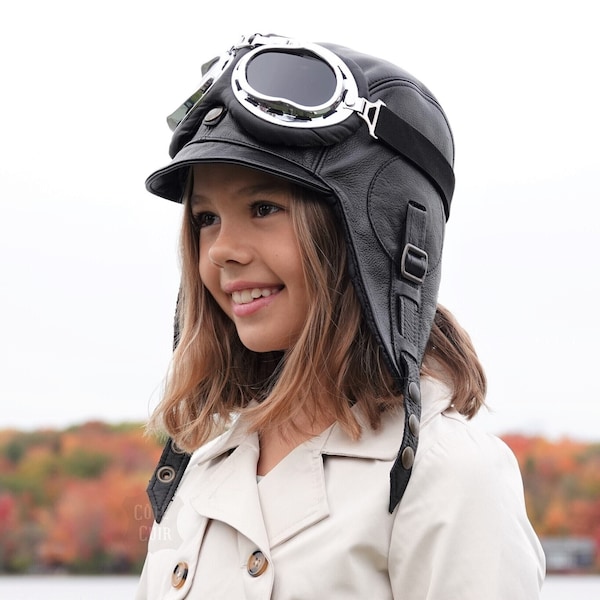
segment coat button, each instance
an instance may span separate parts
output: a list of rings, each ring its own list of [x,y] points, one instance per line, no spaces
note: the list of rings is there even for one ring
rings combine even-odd
[[[179,562],[175,567],[171,576],[171,582],[172,586],[178,589],[182,587],[187,577],[188,573],[188,564],[185,562]]]
[[[249,557],[247,564],[247,570],[249,574],[253,577],[257,577],[263,574],[266,570],[268,565],[268,561],[264,555],[261,551],[257,550]]]

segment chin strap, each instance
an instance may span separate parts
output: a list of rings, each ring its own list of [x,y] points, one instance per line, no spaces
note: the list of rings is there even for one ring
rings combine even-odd
[[[420,389],[418,381],[410,381],[404,391],[404,402],[405,416],[403,440],[396,459],[390,473],[390,489],[389,512],[392,513],[402,498],[409,483],[418,443],[421,410],[420,403]]]
[[[192,455],[179,449],[170,438],[164,448],[153,475],[147,487],[147,492],[156,523],[160,523],[169,505],[172,500]]]
[[[392,513],[404,495],[411,475],[417,449],[421,412],[419,338],[422,334],[420,325],[422,316],[421,287],[427,274],[428,256],[425,250],[427,219],[426,208],[410,201],[406,212],[404,243],[400,257],[398,271],[393,278],[394,284],[393,294],[396,313],[391,320],[396,323],[395,342],[396,355],[404,368],[403,394],[405,416],[403,438],[398,454],[390,473],[390,491],[389,512]]]
[[[169,438],[164,448],[158,463],[146,489],[156,522],[160,523],[169,505],[172,500],[190,460],[191,455],[178,448],[173,440]],[[174,329],[173,350],[177,347],[180,335],[178,314],[180,303],[180,295],[178,295],[174,321]]]

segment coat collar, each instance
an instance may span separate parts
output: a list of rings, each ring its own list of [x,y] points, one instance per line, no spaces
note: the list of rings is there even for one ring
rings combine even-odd
[[[256,485],[256,466],[259,454],[259,442],[257,433],[248,433],[242,420],[236,421],[229,431],[198,451],[191,461],[188,470],[207,465],[207,478],[202,480],[202,486],[195,486],[191,502],[196,511],[206,517],[228,523],[266,552],[329,515],[329,510],[322,456],[341,456],[390,461],[395,459],[403,435],[404,417],[401,408],[384,419],[380,428],[375,432],[363,423],[363,435],[358,443],[348,437],[339,425],[335,424],[323,432],[296,447]],[[423,427],[437,414],[444,411],[449,405],[450,392],[447,387],[435,380],[423,378],[421,387],[423,402],[422,421]]]
[[[372,430],[362,417],[359,411],[354,410],[363,430],[359,443],[348,437],[339,425],[335,424],[311,440],[304,442],[314,448],[320,448],[320,454],[377,459],[375,460],[390,460],[395,458],[402,438],[404,422],[404,411],[400,409],[391,413],[389,418],[383,420],[382,427],[376,431]],[[422,412],[421,417],[421,429],[427,425],[435,416],[449,408],[451,397],[451,390],[445,383],[424,375],[421,379]],[[228,431],[199,450],[192,461],[198,464],[214,459],[237,448],[249,435],[242,421],[238,419]]]

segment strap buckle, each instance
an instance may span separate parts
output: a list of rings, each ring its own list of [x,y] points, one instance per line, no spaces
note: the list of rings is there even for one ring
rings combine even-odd
[[[408,243],[405,246],[402,254],[400,268],[401,276],[408,280],[418,284],[422,284],[426,276],[428,264],[428,253],[412,244]]]
[[[346,106],[357,113],[367,124],[370,135],[375,139],[379,139],[376,134],[376,130],[381,109],[386,106],[382,100],[378,100],[375,102],[371,102],[363,98],[357,98],[355,102],[347,98],[346,101]]]

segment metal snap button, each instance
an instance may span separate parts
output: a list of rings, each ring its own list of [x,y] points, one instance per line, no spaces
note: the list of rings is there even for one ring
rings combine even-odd
[[[203,124],[213,126],[217,124],[221,119],[225,113],[225,106],[216,106],[218,107],[211,108],[205,115],[203,119]]]
[[[174,468],[170,466],[162,466],[157,472],[156,476],[159,481],[163,483],[169,483],[175,479],[176,472]]]
[[[268,566],[268,562],[265,556],[261,551],[257,550],[249,557],[247,564],[247,570],[249,574],[253,577],[257,577],[263,574],[266,570]]]
[[[188,573],[188,564],[182,561],[178,563],[175,567],[171,576],[171,582],[172,586],[178,589],[182,587],[187,577]]]
[[[419,403],[421,398],[419,385],[415,382],[411,382],[409,385],[409,393],[410,397],[414,402]]]
[[[410,447],[406,447],[402,453],[401,458],[402,463],[403,467],[407,470],[413,466],[415,455],[414,450]]]
[[[178,446],[174,441],[175,440],[171,440],[170,446],[171,444],[171,450],[176,454],[183,454],[186,452]]]
[[[415,414],[411,414],[408,421],[409,427],[411,432],[414,436],[418,436],[419,432],[420,426],[419,420]]]

